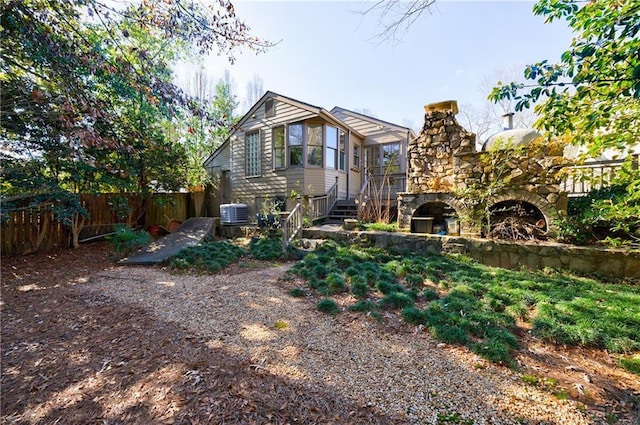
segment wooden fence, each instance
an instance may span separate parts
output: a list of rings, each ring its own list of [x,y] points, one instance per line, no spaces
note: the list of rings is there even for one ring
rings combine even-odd
[[[107,193],[109,194],[81,194],[82,205],[89,211],[90,218],[85,223],[78,239],[83,240],[110,233],[116,223],[122,223],[135,226],[147,226],[155,224],[166,225],[169,220],[174,219],[183,221],[190,217],[194,216],[201,193],[172,193],[154,194],[143,213],[142,208],[142,200],[139,196],[131,194]],[[30,199],[24,199],[20,201],[24,207],[11,208],[3,219],[0,228],[0,255],[17,255],[49,250],[54,248],[70,246],[71,236],[69,230],[59,222],[54,221],[52,213],[45,207],[40,206],[35,208],[28,207]],[[118,209],[118,206],[128,206],[128,212],[123,208]]]

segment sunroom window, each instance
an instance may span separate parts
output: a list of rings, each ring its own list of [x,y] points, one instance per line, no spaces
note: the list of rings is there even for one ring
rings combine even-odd
[[[321,167],[323,158],[323,151],[322,124],[307,124],[307,165],[312,166],[317,166]]]
[[[326,152],[325,163],[327,169],[337,169],[338,147],[338,130],[336,127],[326,126],[325,132],[326,146]]]

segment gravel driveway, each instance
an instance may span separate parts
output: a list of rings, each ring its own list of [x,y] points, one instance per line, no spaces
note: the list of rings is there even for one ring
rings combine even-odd
[[[252,367],[274,375],[300,381],[309,386],[319,385],[332,388],[344,398],[358,401],[409,423],[544,424],[591,424],[593,420],[581,411],[575,402],[559,400],[549,393],[524,384],[519,376],[506,368],[493,365],[461,349],[440,344],[422,330],[408,326],[386,327],[361,314],[343,313],[334,317],[318,312],[312,298],[293,298],[288,294],[287,283],[279,281],[289,267],[285,265],[263,269],[238,268],[239,273],[216,275],[173,274],[162,268],[120,267],[99,273],[86,288],[123,302],[138,305],[153,312],[160,319],[175,323],[206,340],[209,347],[224,350],[250,360]]]

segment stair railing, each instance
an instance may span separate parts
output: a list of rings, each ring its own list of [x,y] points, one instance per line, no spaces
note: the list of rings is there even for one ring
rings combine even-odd
[[[363,183],[357,197],[357,215],[359,220],[362,216],[362,212],[363,213],[368,199],[369,183],[369,175],[365,172]]]
[[[282,241],[283,249],[286,249],[289,245],[297,236],[301,230],[303,226],[303,207],[299,199],[297,204],[289,214],[285,217],[281,219]]]
[[[309,218],[311,222],[328,217],[332,208],[333,208],[338,199],[338,178],[336,175],[336,181],[332,187],[328,191],[325,195],[309,198]]]

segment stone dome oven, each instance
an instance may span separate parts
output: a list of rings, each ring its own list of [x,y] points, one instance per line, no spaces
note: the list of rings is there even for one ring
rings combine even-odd
[[[484,144],[482,153],[476,151],[475,134],[469,132],[459,125],[455,117],[458,111],[457,104],[454,100],[425,105],[425,122],[421,133],[408,144],[407,191],[398,194],[398,228],[420,233],[481,235],[484,225],[475,220],[479,206],[490,214],[485,220],[495,225],[511,218],[516,218],[537,228],[540,234],[549,235],[555,232],[555,224],[559,216],[566,213],[567,195],[560,191],[560,169],[563,162],[561,149],[546,144],[539,150],[528,149],[519,156],[510,157],[508,149],[529,144],[540,135],[531,130],[519,131],[508,130],[493,136]],[[483,187],[492,189],[486,199],[474,195],[473,191]],[[503,151],[499,151],[503,137],[508,137]],[[510,137],[513,132],[517,137]]]

